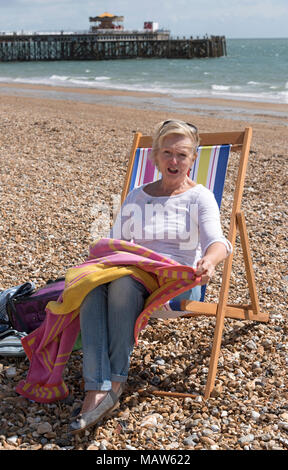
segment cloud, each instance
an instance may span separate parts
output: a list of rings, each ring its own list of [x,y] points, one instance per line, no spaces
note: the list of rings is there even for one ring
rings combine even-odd
[[[285,4],[282,0],[274,1],[276,0],[243,0],[239,1],[231,0],[231,4],[221,11],[225,17],[238,17],[240,20],[248,18],[253,18],[260,21],[263,17],[265,19],[274,18],[280,18],[284,15],[288,15],[288,4],[285,0]],[[223,0],[219,2],[221,8],[221,2],[223,5]],[[225,3],[226,6],[226,0]]]
[[[254,18],[255,20],[263,18],[279,17],[279,19],[285,14],[287,18],[288,10],[288,4],[287,0],[217,0],[217,2],[213,2],[210,0],[202,0],[193,7],[193,3],[186,0],[177,0],[177,13],[172,8],[173,20],[175,22],[189,17],[192,22],[192,25],[196,25],[198,21],[202,21],[208,18],[217,19],[222,17],[227,18],[237,18],[240,22],[244,19],[249,18]],[[171,3],[170,5],[170,15],[171,13]]]
[[[144,0],[89,0],[0,0],[1,13],[0,18],[0,30],[59,31],[63,29],[67,31],[88,30],[90,26],[88,17],[98,15],[105,11],[124,16],[124,27],[128,29],[141,29],[145,20],[157,21],[161,27],[170,29],[173,35],[184,35],[221,34],[242,37],[260,36],[265,37],[282,35],[283,37],[287,36],[287,28],[285,19],[288,15],[288,0],[216,0],[177,0]]]

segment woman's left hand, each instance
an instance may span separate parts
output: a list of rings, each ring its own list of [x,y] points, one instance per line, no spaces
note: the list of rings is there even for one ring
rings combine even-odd
[[[225,259],[227,255],[227,251],[225,245],[221,242],[215,242],[209,246],[204,255],[198,262],[196,266],[196,275],[202,277],[200,285],[206,284],[210,280],[214,273],[216,267],[221,261]]]
[[[209,282],[215,271],[215,266],[209,258],[204,256],[203,258],[198,261],[196,269],[196,274],[197,276],[201,276],[201,280],[200,285],[208,284],[206,283]]]

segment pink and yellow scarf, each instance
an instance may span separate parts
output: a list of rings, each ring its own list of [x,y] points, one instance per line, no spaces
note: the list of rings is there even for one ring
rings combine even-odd
[[[175,296],[199,284],[200,280],[195,274],[195,270],[191,267],[182,265],[153,251],[126,241],[104,238],[91,245],[88,259],[82,264],[68,270],[65,279],[65,288],[59,299],[48,303],[46,310],[46,318],[39,328],[23,338],[22,343],[30,362],[30,366],[27,378],[17,385],[16,390],[19,394],[37,402],[48,403],[65,398],[69,392],[62,375],[80,330],[79,314],[81,303],[89,292],[97,286],[114,280],[123,276],[129,275],[143,283],[150,294],[145,303],[144,309],[139,316],[135,324],[135,339],[136,345],[139,333],[147,324],[152,313]]]

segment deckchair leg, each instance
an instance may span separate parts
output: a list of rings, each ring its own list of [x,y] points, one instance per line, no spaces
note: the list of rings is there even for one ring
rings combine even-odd
[[[220,353],[223,330],[224,326],[225,314],[227,303],[229,286],[232,267],[233,253],[226,259],[225,263],[223,273],[222,283],[216,315],[216,322],[213,341],[209,367],[207,381],[204,394],[204,398],[208,399],[214,387],[218,364],[219,357]]]
[[[227,264],[224,269],[223,277],[222,290],[220,294],[219,302],[216,314],[216,324],[209,368],[204,397],[208,399],[214,387],[218,364],[224,325],[226,304],[228,292],[230,275],[232,266],[232,256],[227,260]],[[239,232],[245,267],[252,307],[253,317],[253,321],[268,321],[267,315],[263,316],[260,311],[259,302],[256,287],[255,277],[253,267],[250,248],[245,219],[243,211],[239,211],[235,215],[237,226]]]
[[[205,387],[204,398],[208,399],[214,387],[218,365],[219,358],[221,346],[222,337],[224,324],[225,314],[225,306],[220,311],[218,305],[218,311],[216,317],[216,323],[213,342],[208,374],[206,385]]]
[[[259,303],[256,286],[254,271],[252,262],[251,253],[247,231],[245,219],[243,211],[236,214],[236,219],[240,236],[240,240],[243,253],[244,260],[247,279],[249,291],[252,307],[253,313],[260,316],[261,315]]]

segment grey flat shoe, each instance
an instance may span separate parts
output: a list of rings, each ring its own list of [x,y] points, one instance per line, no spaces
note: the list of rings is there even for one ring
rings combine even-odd
[[[118,406],[119,402],[119,398],[123,391],[124,387],[125,386],[121,385],[119,390],[116,394],[113,390],[108,391],[104,399],[100,402],[98,406],[92,410],[78,415],[70,424],[69,430],[71,434],[76,434],[83,431],[89,427],[95,425],[99,421],[106,415],[111,412]]]

